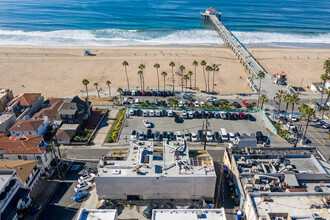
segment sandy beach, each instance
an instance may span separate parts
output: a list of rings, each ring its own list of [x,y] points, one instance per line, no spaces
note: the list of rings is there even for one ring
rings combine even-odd
[[[157,78],[156,69],[152,66],[156,63],[160,64],[159,74],[164,71],[168,73],[166,80],[166,89],[171,89],[171,69],[168,64],[172,60],[176,65],[174,71],[178,71],[179,65],[185,65],[185,74],[190,70],[194,72],[192,63],[195,59],[199,62],[204,59],[210,64],[221,64],[220,69],[215,78],[215,90],[221,94],[236,93],[252,93],[246,80],[250,75],[230,50],[223,47],[189,47],[185,48],[177,47],[107,47],[87,48],[97,56],[84,56],[84,47],[48,47],[16,46],[9,47],[1,46],[0,51],[0,88],[12,88],[15,94],[22,92],[41,92],[47,97],[53,96],[62,97],[81,93],[84,88],[82,81],[85,77],[90,81],[89,90],[96,90],[92,83],[99,82],[99,88],[107,89],[106,80],[110,80],[113,88],[118,87],[127,88],[124,68],[121,63],[125,60],[130,64],[127,68],[131,88],[135,89],[139,86],[138,65],[142,63],[146,66],[145,73],[145,87],[157,88]],[[285,71],[288,75],[288,83],[294,86],[299,86],[303,78],[302,86],[307,93],[311,92],[307,87],[311,82],[318,81],[320,76],[323,72],[323,64],[330,54],[330,49],[284,49],[262,48],[250,48],[249,50],[269,73],[273,74],[279,71]],[[205,90],[202,66],[197,66],[197,88]],[[175,86],[179,88],[180,77],[175,76]],[[163,77],[160,76],[160,87],[163,88]],[[193,74],[192,79],[192,86],[196,82]],[[212,73],[210,73],[210,84],[212,84]]]

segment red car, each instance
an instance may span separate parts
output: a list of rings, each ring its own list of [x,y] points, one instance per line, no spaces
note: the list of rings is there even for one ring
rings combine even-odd
[[[246,100],[243,100],[242,102],[245,107],[248,103]]]
[[[248,117],[243,113],[239,113],[239,118],[242,119],[246,119]]]
[[[146,94],[145,90],[142,91],[142,96],[145,96]]]

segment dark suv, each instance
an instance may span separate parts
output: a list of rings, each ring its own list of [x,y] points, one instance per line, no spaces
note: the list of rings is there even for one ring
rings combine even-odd
[[[159,208],[159,205],[157,203],[153,202],[151,202],[148,206],[143,212],[142,214],[144,214],[142,215],[148,219],[150,219],[152,215],[152,210],[155,209]]]

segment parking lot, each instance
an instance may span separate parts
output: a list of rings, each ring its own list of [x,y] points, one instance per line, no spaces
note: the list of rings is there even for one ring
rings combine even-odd
[[[147,119],[151,122],[152,126],[152,131],[154,134],[158,130],[161,134],[163,131],[172,132],[180,131],[184,133],[188,132],[191,133],[193,132],[197,134],[198,130],[202,130],[203,125],[206,121],[206,119],[186,119],[181,123],[177,123],[174,121],[174,117],[163,116],[161,117],[151,117],[135,116],[131,116],[125,120],[123,128],[120,139],[120,142],[123,144],[129,142],[130,136],[132,130],[141,131],[147,132],[147,129],[143,123],[143,119]],[[209,124],[208,129],[212,131],[212,135],[215,131],[219,131],[220,128],[225,128],[228,134],[230,132],[236,133],[236,132],[249,134],[254,133],[254,135],[257,131],[261,131],[265,136],[269,136],[271,142],[271,146],[276,147],[285,147],[290,145],[288,143],[278,136],[269,131],[266,125],[261,121],[264,121],[261,113],[251,113],[256,119],[255,121],[243,120],[226,120],[218,118],[214,118],[208,119]],[[181,116],[181,112],[177,110],[177,114]]]

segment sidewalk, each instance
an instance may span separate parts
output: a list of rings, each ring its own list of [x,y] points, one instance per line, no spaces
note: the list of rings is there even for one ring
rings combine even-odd
[[[115,120],[115,118],[119,110],[117,109],[112,109],[114,110],[110,110],[108,114],[103,120],[98,131],[96,133],[94,138],[92,142],[96,145],[102,144],[100,145],[102,145],[111,127]]]

